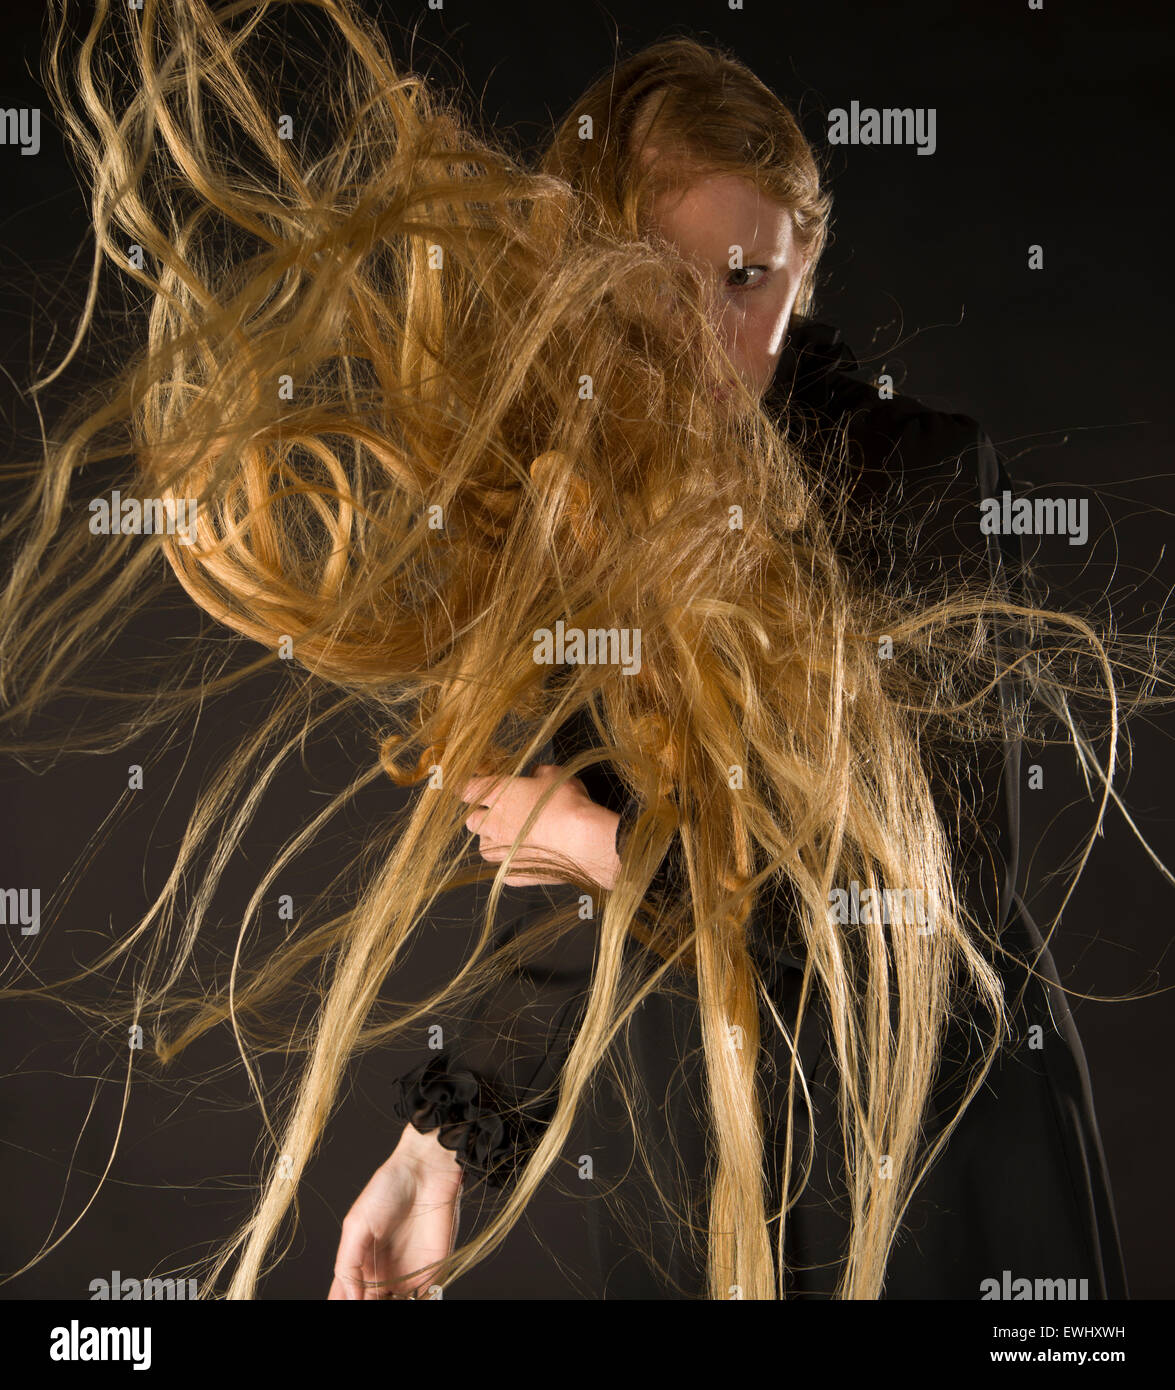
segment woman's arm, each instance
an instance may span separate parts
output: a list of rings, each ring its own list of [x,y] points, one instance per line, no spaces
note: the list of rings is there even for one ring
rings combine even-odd
[[[562,939],[547,959],[528,958],[511,969],[490,996],[478,1000],[469,1016],[445,1027],[446,1048],[394,1083],[392,1109],[406,1122],[395,1150],[373,1175],[347,1215],[338,1250],[330,1299],[407,1297],[409,1290],[430,1288],[428,1269],[452,1250],[457,1234],[460,1189],[467,1167],[499,1187],[507,1183],[540,1129],[553,1101],[549,1092],[570,1042],[571,1011],[584,996],[590,980],[595,935],[588,920],[572,940]],[[539,868],[555,854],[567,856],[593,881],[610,890],[620,870],[615,841],[620,816],[591,800],[577,778],[556,791],[534,823],[515,865]],[[557,767],[544,763],[529,778],[479,779],[464,790],[475,808],[466,824],[479,835],[482,853],[489,862],[500,863],[533,806],[560,771]],[[496,930],[499,945],[520,932],[547,903],[545,899]],[[508,876],[508,887],[565,884],[554,867],[549,874]]]

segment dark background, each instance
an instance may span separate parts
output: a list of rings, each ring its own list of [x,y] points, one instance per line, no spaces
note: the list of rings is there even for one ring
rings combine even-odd
[[[822,267],[816,316],[839,325],[865,366],[893,371],[900,387],[931,404],[975,416],[1011,461],[1012,474],[1050,494],[1064,488],[1091,497],[1091,543],[1081,550],[1053,544],[1043,552],[1057,597],[1087,598],[1111,587],[1123,625],[1145,625],[1172,579],[1168,326],[1171,308],[1168,190],[1172,48],[1165,4],[953,3],[783,5],[752,0],[738,13],[721,3],[449,3],[440,14],[405,4],[379,7],[393,32],[416,26],[415,60],[442,79],[464,75],[491,123],[511,125],[534,144],[614,56],[679,31],[727,45],[792,106],[827,166],[835,197],[834,235]],[[31,1271],[0,1286],[0,1298],[87,1298],[91,1278],[164,1274],[229,1232],[246,1211],[259,1131],[240,1076],[222,1071],[195,1091],[192,1078],[232,1061],[231,1042],[215,1038],[195,1047],[162,1084],[132,1097],[119,1156],[100,1196],[65,1243]],[[247,726],[251,710],[241,698],[208,708],[169,755],[143,750],[72,760],[39,777],[11,764],[3,772],[2,883],[56,885],[120,798],[130,761],[145,762],[148,785],[90,868],[38,960],[49,975],[91,954],[102,936],[137,919],[161,885],[199,777]],[[81,1211],[104,1168],[121,1101],[120,1086],[105,1086],[75,1151],[104,1056],[63,1010],[7,1008],[4,1015],[1,1268],[12,1273],[36,1253],[61,1203],[60,1231]],[[86,206],[34,81],[41,17],[30,10],[6,14],[2,106],[42,106],[42,152],[34,159],[0,146],[6,209],[1,225],[5,446],[17,449],[35,424],[23,393],[33,363],[73,331],[61,285],[72,255],[89,264]],[[1171,1007],[1163,997],[1074,1004],[1090,1067],[1134,1297],[1171,1297]],[[1062,981],[1080,993],[1113,998],[1161,989],[1175,893],[1114,813],[1053,941]],[[387,1079],[424,1054],[419,1048],[365,1059],[301,1188],[302,1221],[288,1257],[262,1287],[263,1298],[323,1298],[329,1284],[340,1218],[399,1133],[386,1102]],[[356,730],[337,729],[275,784],[216,904],[226,943],[265,858],[369,752]],[[1090,803],[1060,814],[1081,789],[1069,754],[1044,752],[1045,790],[1026,794],[1027,900],[1043,927],[1060,897],[1053,873],[1093,814]],[[548,1202],[535,1205],[535,1235],[522,1231],[455,1288],[451,1297],[577,1296],[541,1251],[542,1238],[567,1219]],[[1127,803],[1158,855],[1173,864],[1171,717],[1137,723]],[[863,105],[937,108],[937,153],[925,158],[909,147],[827,147],[825,111],[856,99]],[[280,888],[303,902],[362,836],[364,821],[400,804],[391,785],[375,789],[323,848],[284,874]],[[404,998],[442,971],[455,946],[442,923],[427,936],[405,972]],[[182,595],[133,640],[176,640],[200,626]],[[1044,246],[1045,269],[1027,270],[1029,244]]]

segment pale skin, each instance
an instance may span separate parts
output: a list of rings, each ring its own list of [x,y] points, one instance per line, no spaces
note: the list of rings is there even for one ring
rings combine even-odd
[[[712,320],[729,358],[749,389],[761,395],[774,376],[806,264],[797,246],[790,211],[766,197],[751,181],[728,174],[701,179],[654,203],[651,228],[701,269],[714,290]],[[463,1171],[454,1154],[440,1145],[437,1131],[424,1135],[407,1123],[394,1152],[373,1176],[345,1217],[328,1299],[375,1299],[406,1295],[429,1296],[428,1269],[455,1247]],[[532,825],[511,866],[533,872],[507,874],[504,883],[515,888],[568,882],[550,857],[555,853],[572,860],[589,880],[610,891],[621,872],[615,841],[620,816],[591,800],[579,778],[570,778],[554,792]],[[473,779],[462,791],[462,799],[474,807],[465,826],[478,837],[479,854],[489,863],[502,863],[536,802],[559,776],[559,767],[543,763],[529,777]],[[741,247],[742,269],[730,269],[731,246]]]

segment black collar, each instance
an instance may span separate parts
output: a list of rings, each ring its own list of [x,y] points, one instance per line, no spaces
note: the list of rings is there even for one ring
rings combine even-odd
[[[827,409],[832,406],[839,378],[860,368],[854,353],[843,340],[839,329],[831,325],[800,317],[792,321],[774,376],[766,394],[765,402],[770,407],[783,407],[795,400],[813,409]]]

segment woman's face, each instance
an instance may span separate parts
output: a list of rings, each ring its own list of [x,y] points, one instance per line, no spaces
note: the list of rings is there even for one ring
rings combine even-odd
[[[715,289],[715,324],[727,352],[748,387],[759,395],[769,386],[785,342],[787,328],[806,264],[796,246],[792,218],[786,207],[767,198],[752,181],[732,174],[703,177],[682,191],[661,195],[652,204],[652,230],[672,243],[683,257],[699,266]],[[741,247],[741,269],[731,269],[732,247]]]

